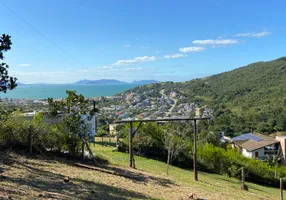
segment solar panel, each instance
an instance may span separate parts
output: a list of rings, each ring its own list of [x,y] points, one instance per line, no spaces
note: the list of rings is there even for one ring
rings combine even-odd
[[[261,141],[262,139],[258,137],[251,134],[250,135],[249,133],[248,138],[253,140],[257,142]]]
[[[262,139],[258,137],[253,135],[254,134],[248,133],[246,134],[245,134],[232,138],[233,141],[240,140],[246,140],[250,139],[255,141],[258,142],[262,140]]]

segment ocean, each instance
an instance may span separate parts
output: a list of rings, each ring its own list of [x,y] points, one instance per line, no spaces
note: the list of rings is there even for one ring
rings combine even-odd
[[[66,90],[76,90],[77,93],[84,95],[87,99],[88,97],[111,96],[135,87],[140,85],[138,84],[108,84],[102,85],[98,84],[88,84],[84,85],[68,84],[48,84],[46,85],[21,85],[12,91],[8,90],[6,94],[0,92],[0,98],[5,99],[3,98],[20,99],[35,99],[58,98],[66,98]]]

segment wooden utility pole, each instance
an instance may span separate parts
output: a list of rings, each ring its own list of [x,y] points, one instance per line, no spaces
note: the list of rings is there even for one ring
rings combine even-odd
[[[32,126],[30,123],[29,128],[29,153],[32,154],[33,139],[32,136]]]
[[[94,114],[93,112],[95,123],[95,134],[97,131],[97,122],[95,113],[96,109],[95,105],[96,103],[97,102],[93,101],[93,108]],[[91,137],[91,141],[95,143],[95,140],[94,135],[92,139]]]
[[[84,150],[85,146],[84,137],[82,135],[82,160],[84,160]]]
[[[283,185],[282,178],[280,178],[280,200],[283,200]]]
[[[245,177],[244,168],[242,168],[242,175],[241,173],[242,178],[241,181],[243,185],[245,182]]]
[[[132,145],[132,137],[133,133],[131,132],[133,131],[132,128],[133,130],[132,124],[133,126],[132,122],[130,122],[130,126],[129,139],[129,163],[130,161],[129,166],[132,167],[133,167],[133,151],[132,148],[133,150]]]
[[[196,145],[197,133],[198,132],[197,127],[197,121],[198,120],[194,119],[194,144],[193,149],[194,147],[193,152],[193,164],[194,180],[197,181],[198,181],[197,165],[197,149]]]

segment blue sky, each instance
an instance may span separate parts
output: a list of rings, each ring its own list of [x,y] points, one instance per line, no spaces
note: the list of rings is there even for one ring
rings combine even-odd
[[[285,0],[266,1],[250,0],[196,0],[143,0],[40,0],[0,0],[0,33],[11,34],[13,45],[11,50],[5,54],[5,60],[9,65],[11,75],[17,76],[20,82],[27,83],[70,83],[82,79],[116,79],[124,81],[130,81],[144,79],[154,79],[162,81],[183,81],[206,76],[226,71],[258,61],[266,61],[285,56],[286,32],[285,20],[286,16],[285,8],[286,4]]]

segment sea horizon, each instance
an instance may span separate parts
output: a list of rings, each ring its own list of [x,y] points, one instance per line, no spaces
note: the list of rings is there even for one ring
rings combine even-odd
[[[87,98],[97,97],[104,96],[112,96],[138,86],[140,86],[143,84],[122,83],[118,84],[26,84],[17,86],[14,90],[8,90],[6,94],[2,93],[0,95],[0,99],[40,99],[55,98],[55,99],[59,98],[63,98],[67,97],[66,90],[76,90],[77,94],[81,94]]]

